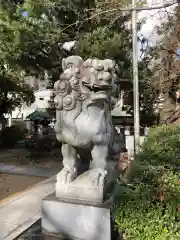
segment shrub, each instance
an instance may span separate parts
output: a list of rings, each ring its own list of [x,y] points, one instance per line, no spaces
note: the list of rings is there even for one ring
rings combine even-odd
[[[170,125],[164,125],[156,127],[153,127],[150,131],[148,135],[148,137],[145,141],[142,146],[142,150],[138,156],[139,161],[140,160],[145,161],[149,164],[154,165],[169,165],[180,166],[180,126],[177,126],[172,124]]]
[[[17,142],[25,137],[25,130],[24,130],[17,126],[10,126],[12,127],[8,127],[2,130],[0,133],[1,147],[4,148],[10,148],[14,147]]]
[[[118,182],[114,192],[114,200],[115,204],[113,210],[113,215],[117,228],[121,233],[122,231],[123,239],[128,240],[176,240],[180,239],[180,172],[178,168],[180,164],[180,151],[178,145],[180,143],[179,136],[180,127],[171,125],[169,126],[161,126],[152,128],[146,140],[142,146],[140,152],[137,154],[136,159],[131,165],[130,180],[129,184]]]
[[[48,154],[50,156],[55,149],[59,149],[59,151],[60,153],[61,145],[56,139],[54,136],[44,136],[34,135],[25,142],[25,147],[26,149],[30,154],[31,161],[33,159],[38,162],[39,162],[40,158],[46,156],[47,158]]]

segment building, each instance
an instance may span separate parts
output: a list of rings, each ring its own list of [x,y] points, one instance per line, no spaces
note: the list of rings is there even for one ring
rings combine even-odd
[[[8,126],[10,126],[13,124],[20,124],[24,125],[24,127],[29,129],[30,125],[29,121],[27,119],[28,115],[29,115],[36,111],[45,112],[52,107],[52,103],[54,94],[54,92],[52,89],[48,89],[44,88],[45,89],[41,89],[34,91],[35,101],[29,106],[25,104],[18,108],[16,108],[12,111],[11,115],[9,114],[5,115],[8,120]],[[53,119],[53,116],[52,117]]]

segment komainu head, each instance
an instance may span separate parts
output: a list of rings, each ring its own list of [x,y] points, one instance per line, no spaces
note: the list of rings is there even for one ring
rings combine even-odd
[[[101,100],[108,101],[111,94],[112,89],[114,82],[116,78],[116,64],[113,60],[107,59],[101,60],[96,58],[92,59],[87,59],[85,62],[80,56],[71,56],[62,60],[62,66],[63,72],[60,76],[60,79],[56,82],[54,86],[57,94],[64,95],[73,93],[72,94],[78,97],[79,95],[86,96],[81,99],[87,98],[92,101],[96,101]]]

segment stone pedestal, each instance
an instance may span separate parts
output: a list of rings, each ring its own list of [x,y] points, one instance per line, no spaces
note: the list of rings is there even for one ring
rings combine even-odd
[[[42,230],[45,235],[51,237],[56,237],[56,239],[77,240],[110,240],[111,238],[110,210],[110,206],[111,204],[107,202],[99,204],[92,203],[83,201],[78,201],[66,200],[58,198],[53,194],[43,199],[42,206]]]
[[[89,202],[99,203],[99,204],[103,202],[104,194],[104,190],[103,186],[101,187],[88,187],[85,185],[76,185],[72,183],[67,184],[63,184],[56,182],[56,197],[59,198],[67,200],[70,199],[74,201],[80,201],[78,200]]]
[[[70,199],[73,201],[79,201],[92,202],[95,204],[100,204],[104,202],[107,197],[107,195],[116,181],[119,173],[118,172],[114,166],[114,163],[109,163],[108,169],[108,173],[109,173],[107,178],[105,182],[104,180],[104,176],[103,175],[101,180],[101,174],[99,174],[98,170],[94,169],[89,170],[85,172],[80,175],[73,181],[72,182],[63,184],[59,179],[59,174],[57,174],[57,181],[55,187],[56,193],[56,197],[62,199],[66,200]],[[94,184],[94,180],[97,180],[96,184]],[[100,183],[102,179],[103,184],[100,184]]]

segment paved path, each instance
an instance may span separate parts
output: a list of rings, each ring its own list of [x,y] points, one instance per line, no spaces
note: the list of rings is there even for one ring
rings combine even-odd
[[[11,200],[6,202],[7,201],[0,202],[0,240],[11,240],[17,237],[29,227],[38,220],[40,219],[41,215],[41,205],[42,199],[48,195],[53,193],[55,190],[55,181],[56,177],[54,176],[50,178],[49,178],[42,182],[36,185],[31,189],[27,190],[15,197]]]
[[[0,173],[6,173],[22,175],[30,176],[43,177],[50,177],[58,173],[59,171],[59,169],[54,169],[34,166],[30,166],[24,165],[20,166],[12,165],[1,163],[0,164]]]

